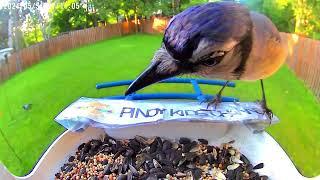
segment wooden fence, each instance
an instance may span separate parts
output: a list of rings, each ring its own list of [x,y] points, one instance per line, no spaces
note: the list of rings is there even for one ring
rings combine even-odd
[[[140,25],[141,27],[141,32],[151,34],[159,34],[163,33],[170,19],[171,18],[153,18],[149,20],[146,20],[142,21]]]
[[[44,41],[23,49],[10,55],[8,59],[0,62],[0,83],[18,72],[22,71],[30,66],[48,58],[56,55],[71,49],[106,39],[112,37],[125,35],[133,33],[135,31],[134,24],[130,22],[131,23],[123,23],[108,25],[101,27],[97,27],[74,31],[66,33],[54,38]]]
[[[0,82],[38,62],[68,50],[99,41],[112,37],[130,34],[136,32],[136,28],[134,23],[130,22],[131,23],[122,23],[100,27],[96,27],[87,29],[70,32],[23,49],[18,52],[13,53],[6,61],[0,62]],[[306,84],[314,93],[319,100],[320,98],[320,41],[313,40],[308,38],[301,37],[295,34],[281,33],[282,38],[287,42],[289,54],[287,61],[288,66],[294,71],[297,76],[303,80]],[[163,31],[168,24],[169,18],[153,18],[150,20],[146,20],[139,22],[137,31],[142,33],[156,34],[163,33]]]
[[[288,52],[287,63],[288,65],[300,79],[304,81],[307,86],[313,91],[316,97],[320,100],[320,41],[315,40],[308,38],[302,37],[295,34],[281,33],[282,38],[287,42],[288,48]]]

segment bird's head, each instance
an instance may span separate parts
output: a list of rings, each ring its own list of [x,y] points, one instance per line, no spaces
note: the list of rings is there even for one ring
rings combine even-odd
[[[249,11],[244,7],[235,3],[224,2],[218,3],[210,3],[198,6],[192,7],[173,17],[168,26],[165,32],[162,45],[155,53],[150,65],[146,69],[130,86],[126,92],[126,96],[149,85],[174,76],[185,74],[194,74],[208,77],[226,79],[232,79],[242,73],[244,64],[242,59],[247,58],[251,48],[251,32],[252,26]]]

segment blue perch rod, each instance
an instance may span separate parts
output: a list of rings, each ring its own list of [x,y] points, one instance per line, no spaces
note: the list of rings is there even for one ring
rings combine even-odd
[[[142,94],[131,94],[127,96],[122,95],[105,97],[107,99],[120,99],[137,100],[160,99],[184,99],[197,100],[201,102],[212,100],[214,96],[206,94],[203,94],[200,88],[199,84],[203,84],[212,85],[222,86],[225,85],[226,81],[214,80],[201,79],[181,78],[172,78],[159,82],[162,83],[191,83],[193,86],[195,93],[156,93],[150,94],[146,93]],[[122,80],[124,81],[111,82],[99,83],[96,85],[96,89],[100,89],[113,87],[126,85],[130,85],[133,81],[134,80]],[[233,97],[222,97],[222,101],[225,102],[231,102],[238,101],[238,99]],[[226,87],[235,87],[235,83],[233,82],[229,82]]]

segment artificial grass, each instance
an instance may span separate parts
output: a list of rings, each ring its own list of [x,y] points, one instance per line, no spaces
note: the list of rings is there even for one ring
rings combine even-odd
[[[106,40],[95,44],[76,49],[48,59],[14,76],[0,85],[0,127],[15,152],[13,152],[0,134],[0,159],[15,175],[24,175],[30,171],[46,148],[64,129],[53,121],[54,117],[70,103],[82,96],[93,97],[101,97],[122,94],[127,87],[119,87],[106,90],[95,90],[95,84],[99,82],[133,79],[146,67],[153,55],[154,51],[160,46],[161,36],[141,35],[134,35]],[[289,155],[304,176],[314,176],[320,174],[320,130],[320,105],[310,91],[306,88],[301,80],[297,79],[287,66],[283,66],[275,75],[265,81],[265,85],[268,103],[275,114],[281,119],[280,123],[268,128],[268,132],[276,139]],[[223,95],[239,97],[241,101],[254,101],[261,98],[259,82],[244,82],[236,81],[237,88],[228,88]],[[144,92],[192,92],[191,85],[162,85],[149,86]],[[203,85],[204,92],[215,94],[219,89]],[[23,110],[22,105],[32,103],[32,109],[28,111]]]

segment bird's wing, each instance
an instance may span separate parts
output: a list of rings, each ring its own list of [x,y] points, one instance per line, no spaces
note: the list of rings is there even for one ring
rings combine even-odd
[[[209,3],[192,7],[174,16],[168,25],[165,31],[163,42],[168,51],[175,59],[182,60],[189,59],[192,55],[193,51],[197,48],[200,42],[205,39],[211,43],[223,43],[230,39],[239,42],[243,36],[251,27],[251,22],[249,12],[247,8],[239,4],[228,2],[217,2],[215,3]]]
[[[247,80],[252,80],[263,79],[268,77],[277,71],[285,61],[287,54],[287,48],[284,39],[282,39],[276,27],[269,18],[262,14],[251,12],[251,17],[253,25],[253,31],[252,35],[253,41],[252,48],[249,56],[247,60],[246,59],[245,72],[242,74],[240,79]]]

